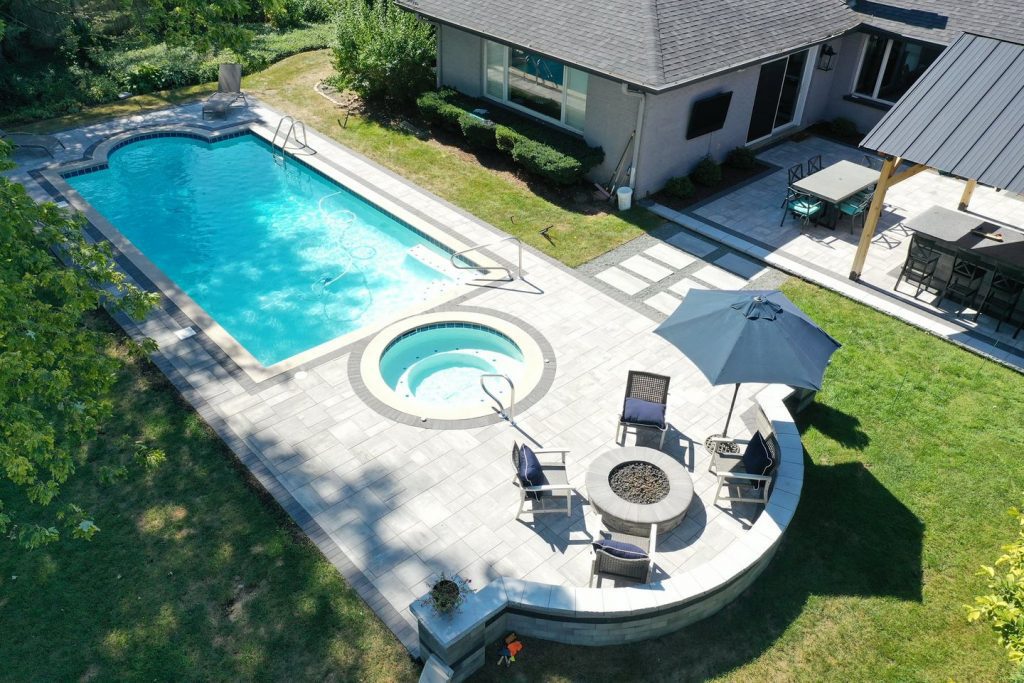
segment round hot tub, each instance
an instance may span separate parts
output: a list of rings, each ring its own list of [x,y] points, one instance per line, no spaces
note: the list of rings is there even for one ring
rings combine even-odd
[[[513,386],[516,400],[521,400],[539,383],[544,363],[539,346],[527,333],[507,321],[478,313],[419,315],[388,327],[370,342],[361,360],[362,377],[370,393],[390,407],[420,418],[454,420],[496,415],[497,402],[484,391],[484,387],[506,407],[512,402]]]

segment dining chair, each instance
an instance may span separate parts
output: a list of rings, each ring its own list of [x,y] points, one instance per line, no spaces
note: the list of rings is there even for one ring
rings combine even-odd
[[[784,223],[787,216],[790,215],[800,219],[802,225],[806,224],[824,210],[824,202],[819,199],[798,191],[791,188],[787,194],[785,205],[785,210],[779,224],[780,228]]]
[[[810,157],[807,161],[807,176],[822,170],[821,154]]]
[[[872,201],[873,195],[870,193],[865,194],[859,193],[840,203],[838,209],[840,213],[850,218],[850,233],[852,236],[855,220],[859,215],[864,221],[864,217]]]
[[[802,161],[790,167],[787,172],[787,196],[782,205],[784,208],[789,200],[788,194],[792,191],[792,187],[794,183],[800,180],[804,177],[804,167]]]

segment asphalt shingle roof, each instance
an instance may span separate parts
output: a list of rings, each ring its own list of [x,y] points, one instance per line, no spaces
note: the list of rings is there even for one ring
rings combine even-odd
[[[943,44],[950,43],[963,30],[1011,40],[1024,38],[1024,13],[1018,0],[597,0],[396,0],[400,6],[429,18],[503,42],[532,50],[587,70],[606,75],[653,90],[668,88],[790,51],[866,26]]]

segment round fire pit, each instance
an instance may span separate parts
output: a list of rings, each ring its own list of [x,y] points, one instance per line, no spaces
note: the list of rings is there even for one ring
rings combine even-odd
[[[693,486],[688,472],[679,462],[658,450],[641,447],[626,447],[612,450],[597,458],[587,472],[586,485],[590,502],[601,515],[604,523],[610,530],[643,536],[649,535],[651,524],[658,524],[659,533],[669,531],[680,524],[693,498]]]

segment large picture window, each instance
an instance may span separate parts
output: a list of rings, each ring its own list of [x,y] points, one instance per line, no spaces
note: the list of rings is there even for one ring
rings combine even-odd
[[[855,94],[893,104],[901,97],[939,55],[942,51],[942,47],[899,39],[892,39],[873,35],[868,37],[854,89]]]
[[[588,79],[586,73],[565,65],[560,62],[529,52],[490,41],[485,41],[484,69],[485,73],[485,94],[489,97],[579,131],[584,130]]]

